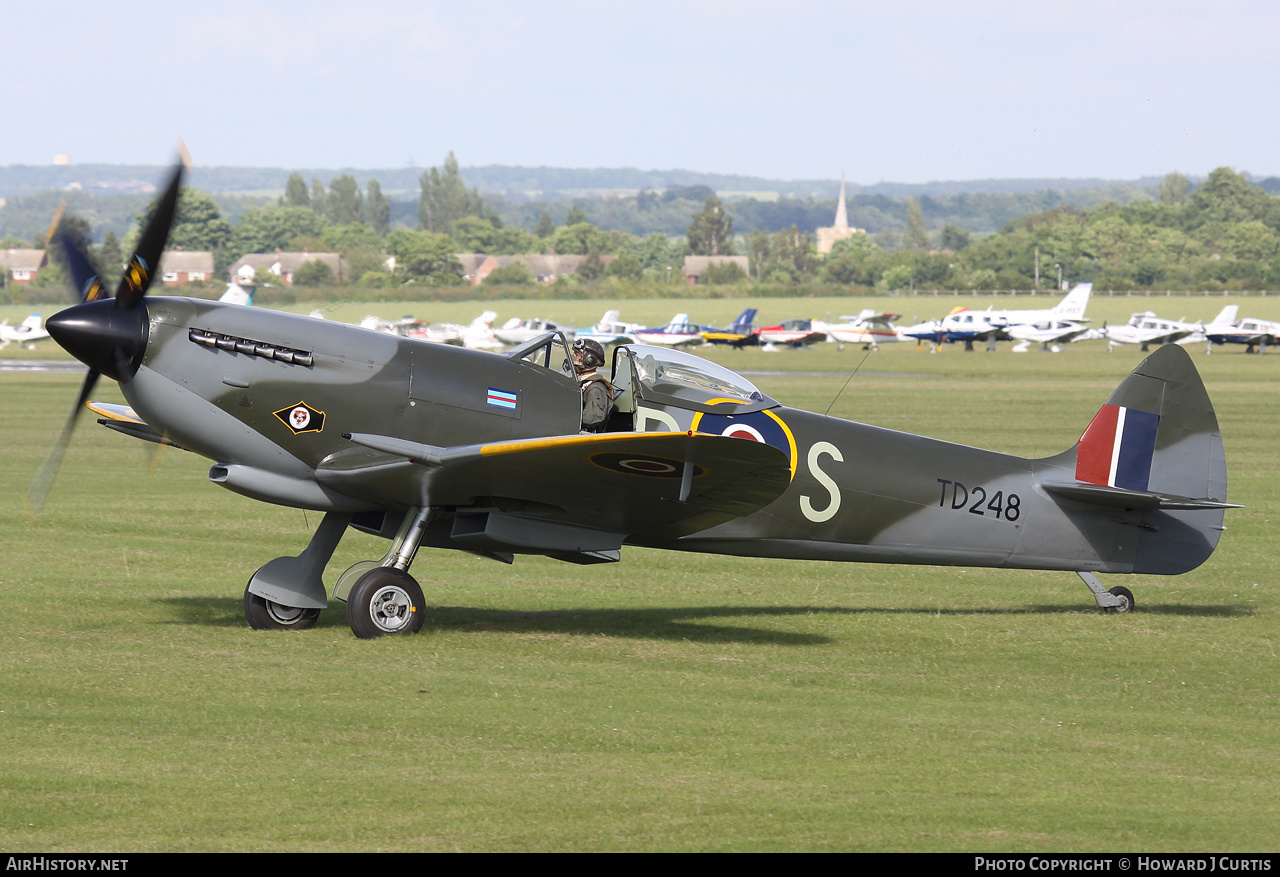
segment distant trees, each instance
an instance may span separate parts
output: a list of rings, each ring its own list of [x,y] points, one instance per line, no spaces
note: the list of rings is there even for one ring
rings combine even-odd
[[[206,193],[184,187],[170,243],[188,250],[212,250],[219,270],[244,253],[302,249],[340,253],[352,268],[342,282],[451,284],[461,282],[457,253],[504,255],[553,252],[587,257],[571,283],[642,283],[677,278],[684,255],[748,255],[750,278],[720,268],[699,282],[758,283],[784,287],[820,283],[888,290],[906,288],[1005,289],[1055,285],[1059,266],[1065,281],[1091,280],[1101,288],[1262,288],[1280,286],[1280,199],[1229,168],[1218,168],[1195,188],[1183,173],[1171,172],[1139,197],[1117,188],[1115,200],[1080,207],[1060,193],[902,197],[858,195],[850,199],[878,228],[837,241],[828,255],[817,254],[812,228],[829,223],[833,203],[818,198],[738,199],[724,203],[708,186],[668,186],[664,191],[641,187],[634,196],[533,201],[514,195],[482,196],[463,182],[456,157],[450,152],[441,166],[420,173],[418,200],[389,201],[377,179],[368,179],[363,191],[354,175],[344,174],[325,182],[290,173],[281,196],[254,208],[231,202],[232,223]],[[148,207],[122,242],[109,234],[96,254],[107,272],[132,250],[154,207]],[[58,204],[54,193],[12,199],[0,216],[51,214]],[[66,220],[87,242],[100,215],[87,194],[68,193],[82,205]],[[532,283],[519,269],[492,275],[489,282]],[[974,230],[1019,209],[995,232]],[[308,283],[337,283],[316,267]]]
[[[379,237],[385,236],[390,229],[390,204],[382,192],[378,179],[369,179],[367,186],[367,207],[366,214],[368,223]]]
[[[176,212],[169,239],[169,247],[187,250],[216,252],[226,246],[232,235],[232,227],[222,216],[218,207],[209,195],[190,186],[183,186],[180,191]],[[158,202],[158,198],[149,204],[125,242],[126,249],[131,252],[136,245],[138,237],[154,215]]]
[[[949,277],[957,286],[966,287],[973,282],[1005,289],[1032,285],[1036,250],[1042,264],[1061,265],[1065,278],[1091,280],[1100,288],[1121,289],[1160,287],[1219,289],[1273,286],[1280,281],[1280,198],[1266,193],[1229,168],[1218,168],[1187,198],[1185,192],[1185,176],[1169,173],[1160,184],[1160,201],[1137,202],[1127,206],[1103,205],[1091,211],[1053,210],[1021,218],[997,234],[969,245],[958,254]]]
[[[703,210],[694,215],[686,232],[689,253],[693,255],[734,255],[732,218],[724,208],[718,197],[713,194],[705,199]]]
[[[448,235],[420,230],[397,229],[391,232],[386,239],[388,250],[396,259],[398,268],[407,278],[437,284],[455,284],[461,282],[462,267],[456,257],[457,249],[456,244]]]
[[[1189,187],[1187,177],[1183,174],[1176,172],[1170,172],[1163,178],[1159,188],[1159,199],[1162,204],[1179,205],[1186,202]]]
[[[302,207],[265,207],[248,211],[243,215],[231,236],[230,248],[237,257],[246,253],[272,252],[277,249],[290,250],[295,239],[306,237],[320,237],[326,224],[324,217],[312,208]]]
[[[303,207],[311,207],[310,193],[306,183],[300,173],[295,172],[290,174],[286,184],[285,192],[282,197],[280,206]]]
[[[903,236],[903,247],[909,250],[918,250],[927,249],[929,245],[928,235],[925,229],[922,209],[920,203],[917,199],[910,199],[907,203],[906,229]]]
[[[331,181],[329,192],[327,197],[325,214],[328,221],[337,224],[364,222],[364,212],[363,197],[354,178],[350,175],[343,175]]]
[[[462,181],[458,173],[458,163],[453,153],[449,152],[441,169],[431,168],[420,176],[419,225],[422,230],[438,233],[450,233],[457,221],[466,216],[483,216],[483,202],[475,189],[468,189]]]

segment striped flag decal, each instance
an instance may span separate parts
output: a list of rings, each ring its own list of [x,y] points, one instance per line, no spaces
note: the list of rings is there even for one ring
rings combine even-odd
[[[1097,413],[1081,437],[1078,448],[1076,477],[1079,481],[1134,490],[1148,490],[1151,463],[1154,452],[1159,415],[1107,404]]]
[[[513,411],[516,410],[518,402],[518,393],[488,387],[487,404],[491,406]]]

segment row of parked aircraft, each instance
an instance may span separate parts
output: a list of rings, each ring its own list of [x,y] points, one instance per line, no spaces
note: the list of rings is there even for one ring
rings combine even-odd
[[[1090,328],[1085,313],[1093,284],[1077,284],[1054,308],[1011,310],[957,308],[942,318],[902,328],[893,322],[901,315],[865,309],[855,316],[841,316],[839,322],[795,318],[769,327],[754,327],[757,309],[747,307],[729,327],[719,328],[692,323],[687,313],[678,313],[664,326],[652,327],[622,321],[618,310],[610,308],[594,326],[577,329],[543,318],[513,318],[496,327],[497,313],[488,309],[469,324],[431,323],[411,317],[389,322],[370,315],[359,324],[367,328],[417,339],[478,349],[503,350],[549,332],[562,331],[569,337],[591,337],[605,345],[639,343],[675,347],[702,345],[801,347],[821,341],[877,347],[881,343],[913,341],[922,346],[927,341],[935,351],[942,343],[962,343],[971,350],[975,342],[985,342],[991,350],[997,341],[1015,341],[1014,352],[1025,352],[1034,344],[1054,353],[1073,341],[1102,339],[1110,344],[1138,344],[1146,351],[1150,345],[1173,343],[1244,344],[1249,352],[1264,351],[1280,337],[1280,323],[1256,318],[1238,319],[1238,305],[1228,305],[1209,323],[1160,318],[1152,310],[1133,314],[1128,324]],[[40,314],[32,314],[16,327],[0,321],[0,349],[14,342],[26,345],[48,338]],[[254,289],[231,284],[219,301],[251,305]]]
[[[1264,351],[1280,337],[1280,323],[1253,318],[1238,320],[1238,305],[1228,305],[1209,323],[1162,319],[1149,310],[1134,314],[1128,324],[1090,328],[1085,313],[1093,284],[1077,284],[1054,308],[1011,310],[957,308],[941,319],[902,328],[894,323],[901,315],[868,309],[834,322],[811,319],[791,319],[769,327],[755,327],[756,308],[747,308],[725,329],[693,323],[687,313],[678,313],[664,326],[651,327],[622,321],[618,310],[612,308],[593,326],[575,329],[544,318],[512,319],[496,327],[497,313],[487,310],[470,324],[428,323],[410,317],[390,322],[369,316],[361,325],[387,332],[478,349],[505,349],[550,331],[562,331],[569,337],[593,338],[603,345],[637,343],[674,347],[698,345],[801,347],[823,341],[874,347],[886,342],[927,342],[936,350],[942,343],[964,343],[969,350],[975,342],[986,342],[991,350],[997,341],[1015,341],[1014,352],[1025,352],[1033,343],[1052,352],[1073,341],[1100,339],[1115,344],[1159,345],[1169,343],[1246,344],[1249,352]]]

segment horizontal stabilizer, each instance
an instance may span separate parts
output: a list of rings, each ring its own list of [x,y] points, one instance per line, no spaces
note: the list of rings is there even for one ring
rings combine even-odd
[[[1193,510],[1239,508],[1244,506],[1206,498],[1198,499],[1145,491],[1075,482],[1044,482],[1041,486],[1049,493],[1080,502],[1101,506],[1128,509]]]

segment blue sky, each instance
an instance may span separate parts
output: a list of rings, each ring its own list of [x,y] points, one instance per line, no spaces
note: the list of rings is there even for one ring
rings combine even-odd
[[[198,164],[341,169],[438,165],[451,149],[462,164],[698,170],[786,179],[837,178],[859,183],[1040,177],[1131,178],[1176,170],[1200,176],[1221,165],[1261,175],[1280,175],[1280,119],[1275,111],[1280,4],[1223,0],[1023,2],[700,0],[627,2],[458,0],[309,0],[305,2],[50,2],[9,13],[0,71],[16,113],[0,144],[0,164],[48,164],[61,152],[77,163],[167,163],[180,136]]]

